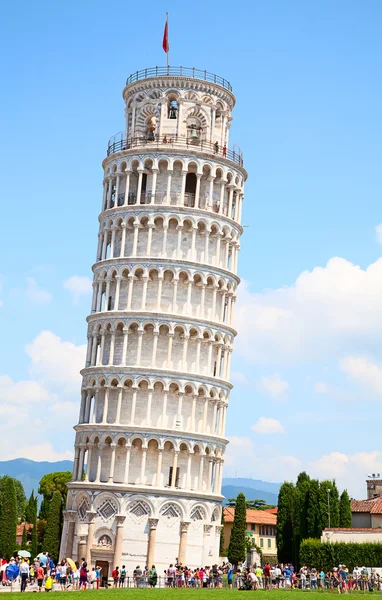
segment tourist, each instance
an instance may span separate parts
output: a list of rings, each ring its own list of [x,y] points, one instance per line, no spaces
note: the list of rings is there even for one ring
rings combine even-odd
[[[176,575],[176,569],[172,563],[171,563],[168,569],[167,570],[167,576],[168,586],[171,587],[175,587]]]
[[[138,581],[141,579],[142,575],[142,571],[139,565],[134,569],[133,573],[133,577],[134,587],[137,587]]]
[[[119,582],[119,587],[125,587],[125,583],[126,575],[127,574],[125,565],[123,565],[120,571]]]
[[[50,574],[46,576],[45,583],[45,592],[49,592],[52,591],[53,587],[53,579],[51,574]]]
[[[267,563],[264,567],[263,571],[264,579],[265,590],[270,590],[271,586],[271,567],[268,561]]]
[[[21,580],[21,586],[20,590],[21,592],[25,592],[26,587],[30,569],[28,564],[26,560],[25,560],[20,564],[19,569]]]
[[[219,152],[219,145],[217,140],[214,144],[214,150],[215,154],[218,154]]]
[[[40,563],[35,571],[36,578],[38,587],[38,591],[41,592],[44,579],[44,570]]]
[[[65,591],[66,587],[65,588],[66,584],[67,577],[66,579],[67,572],[67,568],[65,560],[63,559],[60,564],[56,567],[56,572],[58,575],[58,580],[60,587],[61,591]],[[50,570],[49,573],[50,575]]]
[[[156,587],[157,583],[157,577],[158,579],[157,572],[154,564],[149,571],[149,584],[151,588],[152,588]]]
[[[117,566],[112,572],[112,576],[114,584],[113,585],[114,588],[116,588],[118,587],[119,579],[119,567]]]
[[[227,570],[227,580],[228,586],[231,590],[233,587],[233,567],[229,562]]]
[[[88,576],[87,562],[83,559],[82,565],[80,569],[80,589],[87,590]]]
[[[80,570],[78,561],[75,562],[76,569],[74,570],[73,571],[72,576],[73,590],[77,590],[79,589],[80,575]]]

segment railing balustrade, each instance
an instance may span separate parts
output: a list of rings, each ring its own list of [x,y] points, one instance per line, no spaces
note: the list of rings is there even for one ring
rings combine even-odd
[[[129,76],[126,81],[126,85],[130,85],[130,84],[140,80],[155,77],[161,77],[170,76],[194,78],[210,82],[219,85],[232,92],[232,87],[230,83],[220,76],[209,72],[205,70],[200,70],[193,67],[174,67],[170,66],[162,67],[155,66],[157,67],[148,68],[138,71],[137,71]]]

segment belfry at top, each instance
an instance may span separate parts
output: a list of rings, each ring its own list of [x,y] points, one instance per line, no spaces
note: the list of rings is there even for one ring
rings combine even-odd
[[[225,429],[230,390],[230,361],[236,332],[231,325],[238,281],[237,270],[245,173],[240,148],[228,144],[235,100],[229,82],[214,74],[184,67],[157,67],[133,73],[127,80],[124,92],[126,128],[110,140],[103,164],[104,178],[91,313],[88,317],[88,345],[82,385],[80,415],[76,430],[73,478],[69,486],[60,557],[87,558],[88,565],[101,564],[105,576],[116,566],[126,565],[129,575],[135,567],[155,564],[159,572],[177,559],[190,568],[218,563],[221,522],[221,485],[226,444]]]

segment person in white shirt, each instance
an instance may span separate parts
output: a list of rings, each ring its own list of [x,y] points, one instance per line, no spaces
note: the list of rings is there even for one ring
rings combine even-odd
[[[28,576],[29,578],[29,566],[27,562],[23,561],[20,565],[19,567],[21,579],[21,592],[25,592]]]

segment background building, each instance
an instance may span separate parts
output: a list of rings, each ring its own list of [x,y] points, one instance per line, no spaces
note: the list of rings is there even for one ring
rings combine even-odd
[[[88,346],[83,378],[81,407],[76,432],[73,480],[69,485],[60,556],[85,557],[89,564],[101,563],[104,575],[115,565],[126,564],[130,574],[137,565],[155,564],[161,570],[176,559],[192,567],[217,562],[221,527],[221,484],[226,440],[225,435],[226,414],[231,386],[229,379],[231,354],[236,333],[231,324],[238,280],[237,270],[245,173],[241,151],[227,146],[235,101],[230,84],[220,77],[200,70],[180,68],[148,69],[129,76],[124,91],[126,130],[110,139],[104,163],[104,185],[94,277],[92,308],[88,320]]]
[[[246,535],[262,550],[263,562],[267,560],[274,561],[277,555],[276,538],[276,533],[277,513],[275,509],[270,512],[261,510],[247,509],[246,514]],[[224,508],[224,541],[226,548],[228,548],[234,519],[235,508]]]

